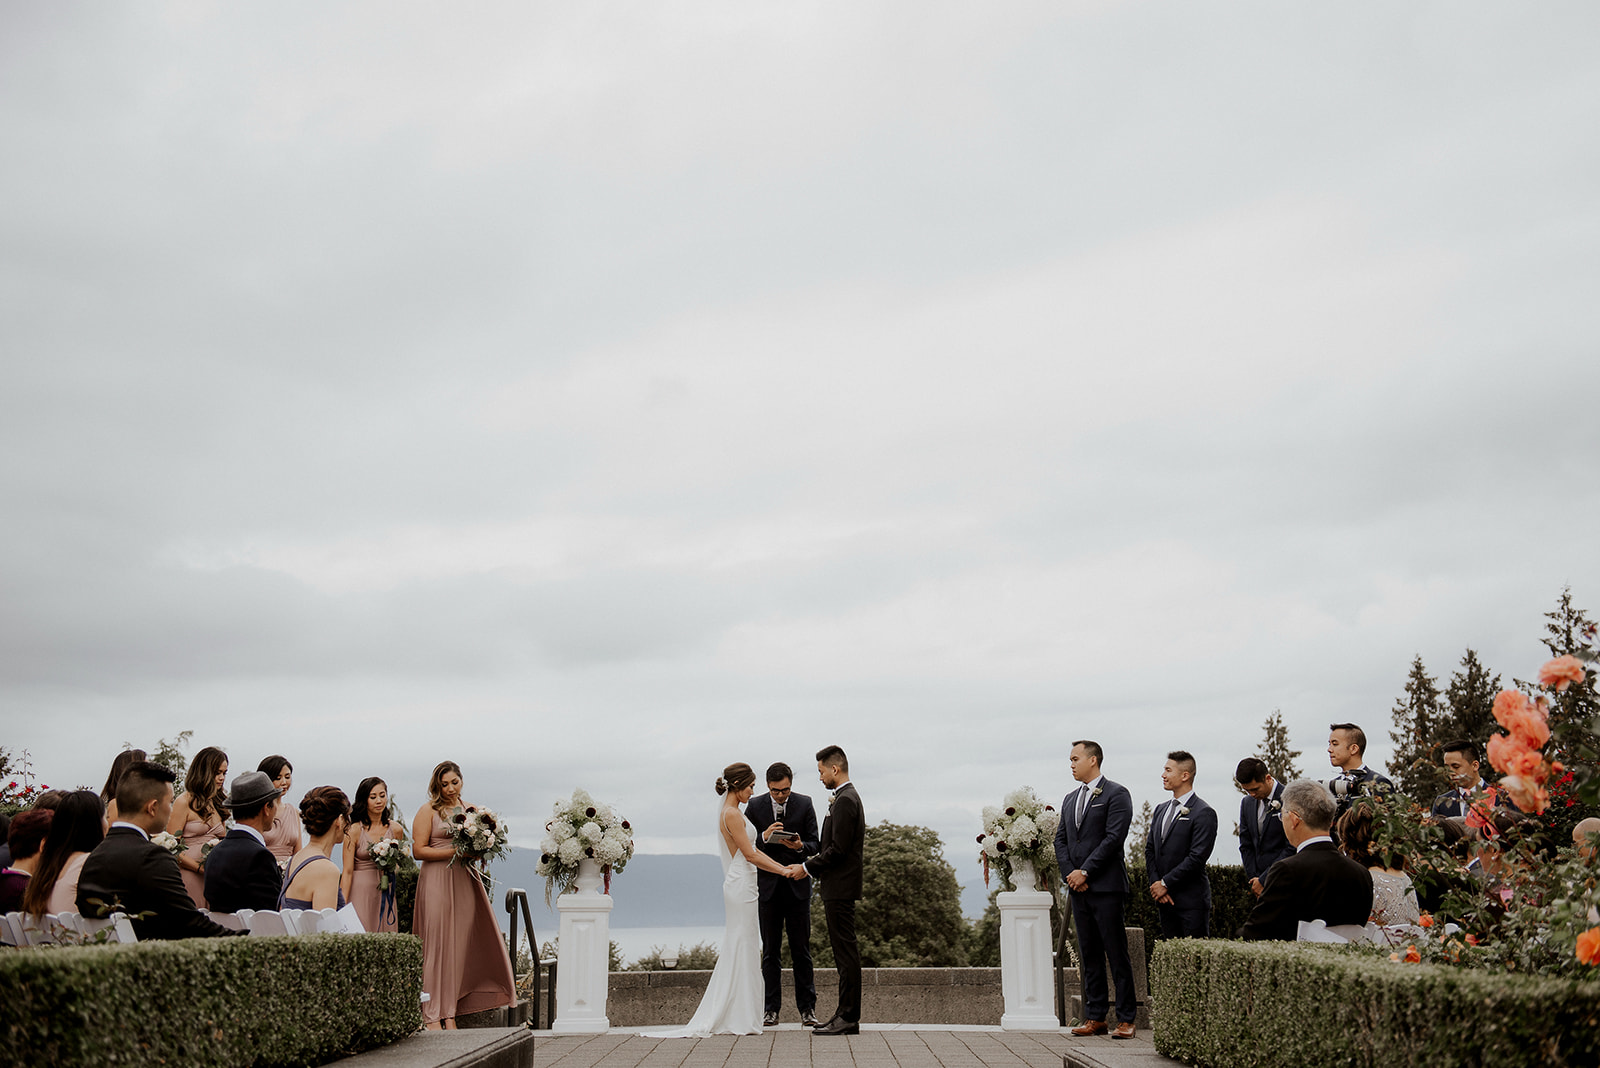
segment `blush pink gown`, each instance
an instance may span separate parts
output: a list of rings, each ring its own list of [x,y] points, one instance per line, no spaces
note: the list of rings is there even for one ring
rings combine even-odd
[[[301,821],[298,811],[284,802],[280,802],[279,812],[271,827],[263,836],[266,845],[282,868],[303,846]]]
[[[201,860],[201,851],[207,841],[220,841],[228,833],[221,818],[214,824],[209,824],[196,817],[192,817],[183,825],[183,840],[185,847],[185,855],[197,861]],[[204,894],[204,873],[191,871],[180,865],[180,871],[186,890],[197,908],[208,908]]]
[[[420,864],[412,932],[422,939],[424,952],[423,989],[431,998],[422,1006],[425,1019],[429,1023],[515,1003],[515,983],[505,944],[484,888],[463,864],[446,861],[425,861]],[[451,849],[452,842],[439,815],[435,810],[428,845],[435,848]]]
[[[381,920],[381,894],[379,887],[380,872],[370,858],[371,833],[367,827],[361,826],[356,851],[350,899],[366,931],[374,933],[394,933],[398,931],[398,913]],[[396,840],[402,836],[398,823],[391,823],[381,836]]]

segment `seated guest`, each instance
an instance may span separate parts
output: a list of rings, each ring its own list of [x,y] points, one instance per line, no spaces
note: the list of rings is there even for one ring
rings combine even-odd
[[[237,776],[221,805],[231,811],[235,826],[207,857],[204,866],[204,892],[210,912],[233,913],[242,910],[275,911],[282,886],[282,873],[264,838],[265,832],[273,826],[279,806],[279,792],[265,773],[254,771]]]
[[[54,811],[35,807],[22,812],[12,819],[8,833],[8,843],[13,860],[8,868],[0,872],[0,913],[19,912],[27,888],[38,867],[43,845],[54,817]]]
[[[1363,796],[1385,796],[1395,791],[1391,780],[1367,767],[1364,760],[1368,740],[1362,728],[1353,723],[1331,724],[1328,750],[1330,765],[1341,770],[1339,774],[1325,784],[1336,800],[1336,815],[1341,815],[1355,798]]]
[[[1403,870],[1401,857],[1388,850],[1380,849],[1375,842],[1372,812],[1366,804],[1357,804],[1337,819],[1335,828],[1341,852],[1368,870],[1373,882],[1373,906],[1370,921],[1381,926],[1417,923],[1420,917],[1420,909],[1410,876]]]
[[[264,835],[266,844],[283,870],[288,862],[301,848],[303,843],[302,826],[298,812],[288,800],[292,783],[293,767],[287,759],[279,754],[265,757],[259,764],[257,770],[267,775],[279,792],[281,799],[274,822]]]
[[[1282,822],[1282,795],[1284,788],[1269,772],[1264,761],[1257,757],[1249,757],[1240,761],[1236,769],[1235,782],[1247,796],[1241,800],[1239,823],[1239,845],[1242,864],[1252,892],[1259,898],[1263,888],[1262,881],[1273,863],[1296,852],[1285,837]]]
[[[1579,857],[1586,861],[1593,860],[1600,848],[1600,817],[1588,817],[1581,820],[1574,826],[1572,834],[1573,842]]]
[[[60,801],[44,842],[38,867],[23,897],[22,910],[36,916],[76,911],[76,891],[82,868],[89,854],[104,838],[103,808],[99,796],[90,790],[80,790],[68,794]]]
[[[107,826],[119,819],[115,800],[118,782],[128,766],[137,761],[147,760],[147,753],[141,749],[126,749],[115,757],[100,795],[105,810]]]
[[[1277,862],[1268,872],[1262,894],[1237,936],[1245,940],[1296,940],[1301,921],[1323,920],[1328,926],[1364,925],[1372,912],[1373,882],[1368,870],[1338,852],[1329,836],[1335,809],[1334,799],[1322,784],[1309,780],[1297,780],[1286,787],[1283,794],[1284,832],[1297,854]]]
[[[225,929],[198,911],[185,886],[174,855],[150,841],[150,835],[164,830],[173,810],[173,771],[149,761],[132,763],[119,781],[117,800],[120,818],[86,860],[78,883],[77,910],[86,917],[99,918],[118,910],[128,915],[139,940],[211,937],[245,934]]]
[[[1215,844],[1218,822],[1216,811],[1196,795],[1193,786],[1196,770],[1195,758],[1185,750],[1170,752],[1162,773],[1163,786],[1173,797],[1156,809],[1146,843],[1146,872],[1151,895],[1157,905],[1162,937],[1208,937],[1212,897],[1206,866]]]
[[[350,803],[343,791],[333,786],[321,786],[307,793],[300,804],[301,820],[310,837],[310,844],[293,857],[279,900],[279,908],[306,909],[343,908],[345,901],[340,885],[342,868],[330,858],[349,826]]]

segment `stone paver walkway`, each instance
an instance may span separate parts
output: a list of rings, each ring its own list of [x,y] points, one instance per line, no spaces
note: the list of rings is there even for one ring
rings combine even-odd
[[[786,1025],[755,1036],[718,1036],[702,1039],[655,1039],[616,1030],[602,1035],[560,1035],[535,1031],[535,1066],[542,1068],[848,1068],[1155,1068],[1179,1064],[1155,1051],[1148,1031],[1141,1031],[1134,1040],[1117,1041],[1103,1036],[1079,1039],[1065,1032],[1007,1032],[995,1027],[868,1025],[861,1035],[842,1038],[818,1038],[796,1025]]]

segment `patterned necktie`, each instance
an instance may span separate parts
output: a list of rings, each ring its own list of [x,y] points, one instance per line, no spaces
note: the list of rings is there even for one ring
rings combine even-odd
[[[1266,800],[1258,800],[1258,836],[1264,834],[1264,830],[1267,820],[1267,814],[1268,808]]]
[[[1087,801],[1089,793],[1089,787],[1086,785],[1080,788],[1076,817],[1075,818],[1075,826],[1081,827],[1087,807]]]

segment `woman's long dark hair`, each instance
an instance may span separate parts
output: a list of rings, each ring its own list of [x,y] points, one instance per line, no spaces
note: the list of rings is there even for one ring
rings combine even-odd
[[[216,777],[223,764],[228,762],[227,754],[219,748],[209,746],[200,750],[188,768],[185,779],[185,791],[190,795],[189,808],[204,821],[218,813],[218,803],[225,794],[216,785]]]
[[[91,852],[104,838],[104,807],[98,795],[91,790],[78,790],[67,794],[58,805],[48,833],[43,844],[36,872],[28,881],[22,900],[22,910],[38,916],[44,915],[57,880],[72,854]]]
[[[146,752],[137,748],[124,750],[115,758],[111,766],[106,783],[99,796],[104,804],[109,805],[116,797],[117,788],[123,775],[133,762],[148,760]]]
[[[280,776],[285,765],[293,772],[293,765],[285,756],[275,754],[264,758],[259,764],[257,770],[268,775],[269,779],[275,780]]]
[[[364,826],[371,830],[369,803],[371,791],[375,786],[382,785],[387,788],[386,781],[379,777],[373,776],[361,780],[356,792],[353,810],[356,819]],[[386,828],[392,823],[387,805],[382,815],[382,826]]]

